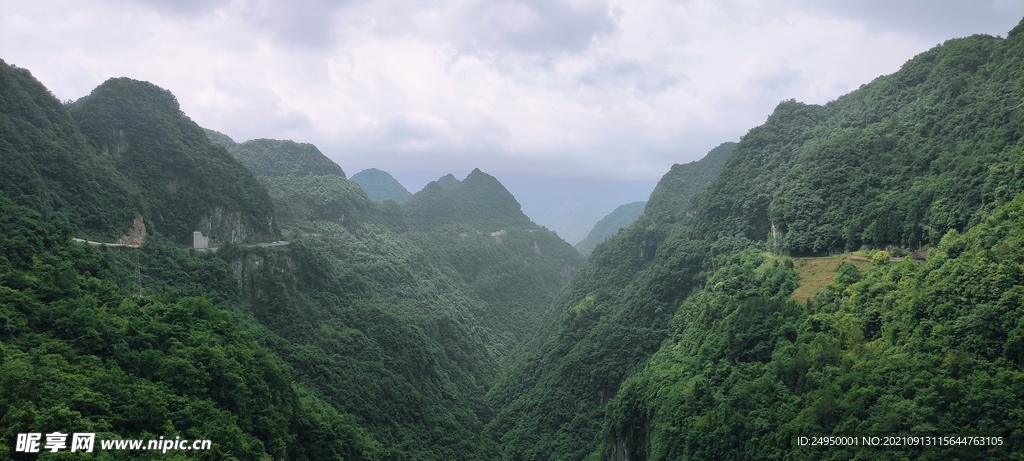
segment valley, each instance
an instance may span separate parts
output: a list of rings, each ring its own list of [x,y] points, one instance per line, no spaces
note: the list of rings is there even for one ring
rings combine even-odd
[[[0,453],[10,453],[18,433],[58,430],[96,433],[105,438],[176,437],[213,440],[211,451],[172,459],[530,460],[809,459],[1007,459],[1024,450],[1024,270],[1024,21],[1003,37],[980,35],[950,40],[825,105],[782,100],[768,118],[736,142],[723,142],[697,161],[672,165],[645,202],[624,204],[576,247],[529,216],[499,177],[476,168],[462,178],[448,173],[412,194],[385,170],[367,169],[351,177],[314,144],[265,138],[240,141],[190,120],[172,93],[153,82],[112,78],[76,101],[59,102],[28,70],[0,61]],[[800,445],[799,437],[956,436],[1001,438],[1001,445],[911,445],[884,451],[844,445],[825,450]],[[105,459],[164,459],[157,453],[110,452]]]

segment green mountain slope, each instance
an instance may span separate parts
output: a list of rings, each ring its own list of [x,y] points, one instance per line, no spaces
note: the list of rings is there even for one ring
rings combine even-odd
[[[213,440],[208,457],[230,459],[391,459],[398,451],[385,449],[347,414],[341,413],[306,387],[295,383],[296,373],[265,344],[281,341],[243,308],[240,285],[228,262],[212,254],[181,249],[158,223],[139,249],[98,247],[72,242],[72,232],[106,236],[122,227],[118,213],[123,213],[125,229],[137,213],[159,222],[185,200],[200,200],[198,206],[223,205],[225,214],[269,198],[250,172],[203,138],[193,139],[201,131],[179,113],[171,95],[149,84],[125,80],[109,82],[74,106],[75,118],[25,71],[0,65],[0,75],[11,83],[0,88],[9,104],[0,105],[0,120],[9,123],[3,137],[5,178],[33,179],[20,173],[35,172],[34,195],[23,200],[51,216],[17,205],[0,192],[0,421],[4,421],[0,451],[11,454],[16,433],[63,431],[96,432],[99,440],[162,437]],[[78,131],[77,119],[96,133],[118,126],[114,144],[92,143]],[[155,459],[167,455],[124,451],[104,454],[112,459]],[[224,171],[212,191],[190,189]],[[180,179],[178,191],[165,191],[164,174]],[[138,199],[138,208],[121,208]],[[169,196],[146,202],[162,192]]]
[[[782,103],[764,125],[751,130],[737,148],[720,181],[712,185],[700,210],[704,235],[731,235],[738,228],[746,238],[762,240],[775,228],[778,251],[794,254],[822,254],[867,246],[901,245],[911,247],[937,243],[948,228],[963,229],[1009,198],[1021,187],[1020,139],[1024,126],[1020,97],[1022,90],[1022,42],[1018,28],[1006,40],[981,35],[950,41],[908,61],[899,72],[879,78],[860,89],[821,107],[791,102]]]
[[[693,200],[715,181],[736,149],[737,144],[732,142],[726,142],[714,148],[700,160],[683,164],[674,164],[670,170],[659,182],[652,193],[644,213],[654,220],[665,222],[677,222],[695,211],[696,205]]]
[[[436,231],[446,228],[467,230],[470,226],[475,231],[496,231],[503,227],[529,227],[533,224],[522,212],[519,204],[497,179],[475,168],[463,181],[459,181],[450,174],[430,183],[406,202],[402,208],[410,221],[410,225],[417,229]]]
[[[617,207],[595,224],[586,238],[573,246],[583,255],[590,255],[598,245],[617,233],[622,228],[631,224],[642,214],[647,202],[633,202],[625,205],[621,205]]]
[[[499,320],[508,317],[524,322],[510,311],[521,306],[496,304],[480,295],[507,288],[497,282],[517,282],[521,272],[536,276],[514,286],[520,305],[533,301],[539,292],[552,295],[564,281],[559,267],[542,272],[511,259],[508,254],[538,256],[534,246],[548,250],[549,243],[542,235],[528,243],[499,244],[490,236],[473,235],[473,246],[463,246],[461,255],[471,259],[493,278],[479,277],[480,286],[465,278],[452,264],[437,231],[416,220],[417,211],[408,215],[393,202],[372,202],[357,184],[329,171],[299,176],[264,169],[258,179],[267,186],[280,212],[280,226],[292,245],[283,249],[235,248],[221,250],[218,254],[233,261],[249,307],[261,323],[281,338],[270,346],[297,370],[300,381],[318,392],[332,407],[355,416],[355,420],[384,445],[396,447],[412,459],[493,459],[498,455],[494,445],[483,435],[484,424],[492,417],[484,395],[498,374],[498,355],[512,347],[509,328]],[[511,220],[497,214],[484,215],[488,223],[530,223],[497,180],[478,172],[449,192],[457,204],[447,214],[430,216],[441,230],[480,220],[476,209],[514,210]],[[265,159],[281,166],[275,156],[289,156],[288,150],[265,149]],[[249,162],[244,143],[231,149],[244,162]],[[538,311],[548,302],[544,299],[531,308]]]
[[[761,458],[823,459],[822,447],[799,446],[798,437],[810,435],[868,437],[941,437],[951,434],[991,438],[980,446],[955,442],[917,442],[885,450],[899,457],[934,459],[1006,459],[1024,448],[1016,435],[1024,429],[1024,423],[1014,415],[1023,410],[1015,391],[1024,385],[1024,323],[1024,281],[1022,245],[1024,237],[1024,193],[963,234],[951,229],[923,265],[908,258],[896,264],[880,257],[864,275],[847,262],[831,285],[805,307],[783,299],[793,286],[795,272],[774,262],[745,261],[719,269],[702,292],[682,305],[672,321],[670,339],[639,373],[628,379],[613,402],[601,450],[592,459],[670,459],[693,458],[742,459]],[[845,445],[824,451],[830,459],[847,459],[878,448]]]
[[[953,40],[911,60],[898,73],[883,77],[823,107],[784,101],[764,125],[753,129],[736,146],[716,180],[694,202],[653,194],[644,217],[600,246],[556,299],[549,320],[490,393],[498,414],[489,426],[509,459],[750,459],[785,455],[817,459],[822,451],[776,451],[776,447],[790,447],[795,435],[851,435],[888,428],[897,433],[938,435],[950,431],[1009,438],[1018,430],[1001,409],[938,416],[948,408],[960,408],[957,395],[939,390],[942,377],[914,405],[907,387],[879,383],[929,383],[894,377],[901,359],[933,364],[906,363],[912,371],[934,365],[928,355],[952,346],[957,330],[968,342],[956,345],[983,375],[1006,372],[1000,382],[984,381],[951,371],[949,384],[961,390],[978,385],[1013,392],[1020,366],[1008,352],[1014,328],[1014,301],[994,310],[995,334],[985,321],[963,322],[936,306],[949,305],[944,296],[922,297],[921,292],[949,289],[925,272],[867,287],[857,302],[875,297],[880,303],[854,316],[826,297],[821,308],[793,305],[784,300],[797,283],[796,272],[777,260],[763,257],[766,248],[782,254],[820,254],[864,246],[903,246],[902,251],[940,242],[949,230],[970,229],[1021,191],[1024,25],[1004,39],[980,36]],[[912,322],[888,325],[888,316],[902,302],[945,335],[933,349],[916,348]],[[1019,289],[1019,279],[1008,267],[994,271],[985,300],[960,299],[988,313],[988,305]],[[842,354],[878,353],[879,359],[864,374]],[[949,449],[942,456],[986,457],[986,452]],[[900,331],[890,347],[875,341],[889,328]],[[994,237],[984,241],[1010,255],[1019,253]],[[915,279],[915,294],[889,295]],[[993,338],[980,356],[979,336]],[[864,383],[856,395],[847,394],[854,382]],[[885,423],[886,417],[915,423]]]
[[[348,225],[378,218],[388,214],[379,211],[388,207],[374,207],[357,184],[345,178],[343,170],[311,144],[301,144],[286,140],[257,139],[234,145],[228,151],[258,176],[259,180],[268,190],[273,200],[277,218],[283,227],[293,230],[306,227],[308,223],[324,221]]]
[[[654,353],[667,333],[667,325],[675,306],[695,289],[704,273],[709,246],[722,254],[749,244],[746,240],[727,240],[710,245],[690,238],[686,208],[679,208],[681,203],[691,202],[699,190],[689,184],[709,179],[693,177],[692,173],[705,170],[696,162],[675,167],[661,179],[645,209],[653,210],[597,247],[566,287],[558,293],[544,320],[488,395],[497,413],[487,430],[501,443],[504,455],[513,459],[583,459],[594,449],[607,402],[616,394],[619,384]],[[732,150],[726,145],[707,157],[710,162],[721,162]]]
[[[142,215],[150,232],[157,232],[180,244],[191,243],[193,231],[199,231],[210,237],[212,246],[230,242],[257,242],[274,240],[277,234],[273,224],[273,206],[269,196],[250,171],[229,155],[223,147],[211,143],[202,129],[183,114],[174,96],[169,92],[149,83],[121,78],[107,81],[68,107],[68,111],[89,142],[113,163],[116,169],[142,193]]]
[[[360,185],[371,199],[377,201],[392,200],[401,205],[413,195],[388,173],[377,169],[371,168],[362,171],[352,176],[352,181]]]
[[[513,350],[538,323],[557,292],[582,262],[582,258],[575,249],[552,232],[534,223],[521,211],[519,203],[496,178],[476,169],[460,182],[450,175],[430,183],[403,205],[402,209],[409,222],[408,237],[433,258],[447,263],[488,307],[481,318],[488,338],[488,346],[493,353],[502,358],[508,357]],[[440,181],[450,177],[448,189]]]
[[[256,139],[232,146],[229,150],[238,160],[249,168],[255,174],[260,177],[278,177],[287,176],[302,177],[312,175],[316,176],[335,175],[345,178],[345,174],[341,167],[322,154],[316,146],[306,143],[298,143],[288,140]]]
[[[38,210],[48,216],[55,212],[64,213],[77,234],[111,242],[131,228],[133,219],[141,212],[140,190],[119,174],[109,158],[100,155],[80,132],[64,106],[26,70],[0,62],[0,190],[17,203]]]
[[[95,432],[99,440],[161,437],[212,440],[212,449],[202,455],[217,458],[258,459],[265,457],[297,459],[387,459],[388,452],[352,421],[294,382],[290,368],[257,340],[271,335],[240,307],[237,284],[227,264],[214,256],[182,250],[157,236],[151,236],[140,249],[110,249],[71,242],[71,228],[59,220],[43,221],[36,211],[17,206],[0,194],[0,421],[0,451],[11,453],[18,432]],[[111,459],[157,459],[168,456],[158,452],[110,451],[103,454]]]
[[[632,223],[642,214],[646,214],[651,219],[663,222],[675,222],[681,220],[687,214],[695,211],[694,198],[703,191],[715,180],[736,147],[736,143],[726,142],[709,151],[702,159],[688,163],[673,165],[669,173],[662,178],[651,195],[650,201],[654,205],[647,205],[649,202],[637,202],[621,206],[597,223],[585,239],[575,245],[582,255],[590,255],[596,246],[621,229]]]
[[[205,128],[202,129],[206,134],[209,140],[213,143],[229,149],[237,144],[234,140],[227,135],[218,131],[213,130]]]
[[[618,207],[609,214],[596,223],[593,228],[584,239],[574,246],[582,255],[588,255],[593,252],[594,248],[621,229],[628,226],[643,214],[644,208],[647,202],[633,202],[633,203],[622,205]]]

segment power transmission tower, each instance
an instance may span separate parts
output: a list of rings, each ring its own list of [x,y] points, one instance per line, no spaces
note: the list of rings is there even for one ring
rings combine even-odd
[[[136,252],[136,260],[134,276],[133,297],[142,297],[143,291],[143,287],[141,267],[141,257],[140,252]]]

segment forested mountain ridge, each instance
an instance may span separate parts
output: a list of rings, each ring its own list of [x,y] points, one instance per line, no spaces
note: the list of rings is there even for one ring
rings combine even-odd
[[[490,348],[498,357],[507,358],[530,330],[536,326],[557,292],[582,263],[583,258],[575,249],[552,232],[534,223],[521,210],[519,203],[495,177],[475,169],[460,182],[450,174],[428,184],[401,206],[409,224],[409,237],[436,259],[450,265],[477,296],[488,303],[489,308],[485,313]]]
[[[302,144],[287,140],[258,139],[234,144],[228,148],[229,152],[256,175],[269,192],[273,200],[277,217],[284,227],[294,230],[309,229],[310,223],[325,221],[336,222],[347,226],[388,216],[385,207],[377,207],[372,204],[358,185],[347,179],[341,167],[322,154],[317,147],[311,144]],[[400,221],[392,217],[392,223],[400,226]]]
[[[78,235],[105,241],[113,241],[129,230],[135,217],[142,212],[141,194],[137,187],[118,173],[110,159],[100,155],[80,132],[64,106],[39,82],[27,71],[0,61],[0,190],[17,203],[37,210],[48,217],[53,213],[63,213]]]
[[[739,228],[745,238],[763,240],[775,225],[778,251],[798,255],[834,252],[869,246],[901,245],[911,247],[937,243],[949,227],[961,230],[1012,197],[1022,184],[1020,157],[1024,116],[1020,103],[1024,43],[1020,25],[1005,39],[979,35],[950,41],[911,59],[895,74],[884,76],[822,107],[789,101],[781,104],[764,125],[753,129],[744,137],[719,181],[712,185],[701,206],[701,232],[706,235],[734,235]]]
[[[136,186],[141,194],[141,213],[149,232],[158,232],[181,245],[192,242],[192,233],[197,230],[208,236],[213,247],[228,243],[249,243],[275,240],[278,233],[273,223],[273,204],[265,189],[259,185],[254,175],[220,146],[211,143],[203,130],[182,113],[175,97],[169,92],[150,83],[124,78],[108,79],[89,94],[66,107],[80,131],[100,154],[110,159],[119,174]]]
[[[91,95],[70,106],[57,101],[27,71],[0,65],[4,103],[1,107],[4,184],[0,200],[0,415],[3,434],[0,451],[11,454],[16,433],[64,431],[96,432],[99,438],[156,438],[160,436],[213,439],[212,458],[393,459],[401,451],[386,449],[353,420],[317,396],[317,392],[294,382],[297,373],[266,345],[281,341],[244,309],[238,281],[232,274],[230,257],[239,250],[231,245],[222,256],[188,250],[194,223],[158,224],[193,205],[200,212],[210,206],[230,214],[254,206],[256,222],[273,211],[266,191],[246,168],[206,140],[205,134],[179,112],[172,95],[150,84],[125,79],[109,81]],[[112,249],[72,242],[71,235],[95,236],[100,240],[113,240],[141,214],[150,230],[141,247]],[[113,459],[154,459],[162,455],[124,451],[108,455]],[[10,189],[25,204],[38,207],[47,215],[13,204],[5,195]],[[188,232],[187,245],[168,240],[179,227]],[[221,182],[203,190],[215,174]],[[94,137],[83,136],[79,123]]]
[[[702,291],[684,303],[672,318],[669,338],[640,372],[627,379],[610,405],[599,448],[589,459],[621,460],[702,459],[848,459],[866,455],[896,459],[1011,459],[1024,449],[1018,436],[1024,429],[1019,414],[1024,408],[1017,394],[1024,384],[1024,296],[1024,254],[1020,250],[1024,233],[1024,192],[998,208],[963,234],[951,229],[922,265],[909,258],[894,264],[884,250],[875,255],[873,267],[863,274],[849,263],[842,263],[835,281],[805,306],[785,299],[798,281],[790,265],[749,251],[717,270]],[[799,446],[798,438],[807,434],[847,437],[917,437],[901,447],[844,446],[828,448]],[[939,443],[933,438],[948,435],[986,437],[985,443]]]
[[[372,202],[358,185],[327,169],[313,169],[303,176],[282,172],[292,168],[288,159],[295,155],[287,142],[262,140],[263,148],[258,158],[245,151],[253,141],[234,145],[229,150],[247,165],[279,165],[257,170],[259,181],[267,186],[279,212],[282,233],[292,241],[286,251],[251,248],[222,249],[219,253],[235,262],[247,303],[257,319],[281,338],[270,347],[296,369],[300,380],[321,394],[333,407],[355,416],[355,420],[384,445],[398,448],[411,459],[492,459],[499,455],[482,428],[492,415],[483,396],[498,375],[498,358],[508,354],[548,305],[550,299],[567,278],[566,263],[579,265],[578,254],[552,234],[535,228],[500,182],[478,170],[449,190],[435,186],[444,196],[442,205],[455,205],[435,214],[429,188],[400,209],[394,202]],[[497,238],[484,232],[460,233],[450,230],[501,225],[509,230]],[[314,148],[302,163],[331,162]],[[433,225],[424,225],[419,216],[429,216]]]
[[[322,154],[316,146],[306,143],[298,143],[289,140],[255,139],[232,145],[227,149],[257,176],[266,177],[295,176],[293,177],[336,175],[345,178],[345,173],[341,167]]]
[[[586,262],[572,247],[528,218],[498,179],[476,169],[462,181],[448,174],[403,203],[375,202],[314,146],[267,139],[239,144],[194,126],[167,91],[143,82],[115,78],[72,105],[58,102],[24,70],[0,66],[0,176],[0,431],[0,452],[7,453],[17,432],[91,430],[106,436],[212,438],[214,458],[616,460],[692,459],[1007,458],[1022,452],[1024,357],[1024,21],[1004,39],[980,36],[949,41],[908,61],[901,69],[821,107],[787,101],[738,143],[719,146],[700,162],[675,166],[662,178],[639,219],[598,246]],[[292,240],[289,246],[266,248],[224,243],[216,254],[183,249],[190,213],[202,213],[213,204],[244,215]],[[801,280],[791,258],[859,248],[870,255],[868,271],[844,263],[833,282],[807,303],[789,300]],[[937,444],[907,447],[800,447],[798,436],[999,437],[999,444]],[[137,214],[154,221],[153,232],[139,249],[94,247],[69,241],[80,232],[117,237]],[[703,189],[685,175],[716,161],[722,169]],[[892,251],[927,253],[926,261],[890,260]],[[111,459],[139,459],[139,453],[110,453]],[[81,199],[110,199],[110,210]]]
[[[124,214],[145,216],[150,232],[140,248],[105,249],[72,242],[64,216],[78,217],[75,203],[27,201],[51,213],[46,221],[4,200],[0,223],[5,223],[0,262],[0,365],[9,379],[0,379],[0,419],[19,422],[6,426],[3,450],[14,431],[95,429],[107,437],[205,436],[215,441],[214,457],[314,459],[494,459],[498,453],[482,429],[492,415],[484,396],[498,375],[498,358],[514,347],[517,336],[501,319],[535,318],[566,279],[580,256],[551,233],[540,232],[523,246],[517,233],[502,243],[487,235],[461,253],[491,272],[471,285],[422,232],[407,238],[407,219],[394,202],[375,203],[313,146],[263,139],[240,144],[200,129],[182,114],[172,94],[145,82],[114,78],[73,104],[61,105],[24,71],[13,70],[39,93],[1,111],[14,126],[3,140],[16,148],[4,153],[41,171],[59,171],[57,162],[82,154],[71,149],[60,155],[19,150],[26,120],[49,129],[35,113],[41,97],[50,119],[67,122],[56,134],[71,137],[106,173],[138,189],[138,207]],[[195,226],[188,213],[200,213],[212,204],[222,205],[225,215],[244,211],[293,239],[289,246],[270,248],[235,245],[248,240],[224,238],[215,254],[182,249]],[[494,194],[465,197],[464,203],[511,213],[486,215],[487,222],[532,225],[498,181],[479,172],[463,186]],[[30,365],[44,361],[61,365],[29,381],[34,389],[61,388],[47,396],[32,395],[20,382]],[[61,191],[88,171],[46,176],[48,190]],[[517,303],[497,304],[479,295],[507,288]],[[96,180],[74,191],[84,197],[100,196]],[[448,217],[463,224],[479,218],[460,209]],[[53,142],[53,133],[38,129],[42,146]],[[49,428],[55,417],[68,422],[68,427]],[[56,350],[71,366],[63,367],[51,352]],[[113,378],[124,393],[105,385]],[[100,370],[88,364],[106,360]]]
[[[520,205],[498,180],[475,168],[464,180],[459,181],[450,174],[430,183],[403,204],[402,210],[408,217],[412,226],[419,229],[437,231],[443,228],[456,228],[470,226],[479,231],[489,230],[496,231],[503,227],[528,227],[532,225],[530,219],[522,213]]]
[[[695,210],[694,198],[715,180],[736,147],[736,143],[726,142],[709,151],[705,156],[699,160],[683,164],[674,164],[669,173],[664,176],[650,195],[653,206],[648,206],[648,202],[639,202],[621,206],[596,224],[590,234],[575,246],[582,254],[589,255],[595,247],[620,229],[632,223],[642,214],[667,222],[676,222]]]
[[[70,227],[58,220],[43,221],[37,212],[14,204],[0,193],[0,422],[0,451],[13,454],[15,435],[28,432],[95,432],[100,439],[176,437],[214,440],[212,450],[201,454],[214,458],[261,459],[265,457],[299,459],[390,459],[389,454],[348,416],[341,414],[303,386],[295,384],[291,368],[263,345],[274,335],[256,323],[239,302],[237,284],[226,262],[209,253],[201,254],[175,246],[157,234],[149,237],[140,249],[111,249],[72,242]],[[167,456],[159,452],[105,451],[108,459],[159,459]]]
[[[992,385],[994,403],[1020,386],[1013,319],[1024,318],[1014,294],[1022,286],[1018,271],[1005,261],[991,267],[987,295],[976,300],[954,293],[954,276],[937,279],[932,270],[916,271],[909,257],[894,273],[877,269],[863,276],[846,265],[836,283],[845,288],[862,277],[876,281],[859,287],[855,298],[839,289],[805,307],[785,301],[800,280],[784,258],[764,256],[765,250],[790,255],[825,254],[863,246],[908,251],[926,245],[944,247],[994,214],[1003,232],[1020,225],[1015,213],[1000,209],[1022,191],[1022,157],[1024,24],[1003,39],[983,36],[952,40],[910,60],[897,73],[880,78],[822,107],[784,101],[766,122],[744,136],[714,182],[688,206],[653,193],[647,211],[668,203],[667,213],[648,213],[600,246],[557,297],[546,322],[490,394],[498,414],[488,427],[509,459],[635,459],[821,457],[823,451],[794,451],[794,436],[805,434],[834,435],[872,434],[940,435],[953,430],[1009,440],[1021,430],[1009,415],[1017,406],[997,404],[941,418],[968,389]],[[913,359],[907,370],[924,370],[943,350],[964,358],[977,373],[1002,375],[998,384],[955,368],[924,379],[926,392],[918,399],[893,386],[878,384],[895,371],[884,364]],[[950,447],[928,449],[929,456],[979,458],[1014,452],[1015,447],[971,450]],[[979,241],[979,256],[993,250],[1013,262],[1021,254],[994,236]],[[848,372],[867,350],[876,352],[865,375]],[[947,311],[958,298],[967,305],[958,317]],[[943,339],[929,344],[920,336],[942,331]],[[983,262],[972,257],[950,274]],[[825,456],[850,457],[855,452],[836,450]],[[940,381],[961,390],[953,394],[941,389]],[[821,376],[821,369],[838,366],[841,370]],[[903,301],[914,314],[898,313]],[[916,423],[896,424],[905,415]],[[918,288],[902,292],[912,279]],[[886,332],[900,332],[883,342]]]
[[[699,161],[673,167],[657,185],[640,218],[599,245],[556,298],[536,331],[531,335],[488,396],[498,413],[487,428],[501,445],[504,455],[512,459],[583,459],[594,449],[607,402],[616,394],[619,384],[654,353],[667,333],[667,324],[675,306],[689,295],[705,272],[704,263],[710,243],[690,240],[688,212],[700,191],[707,186],[732,152],[736,144],[726,142]],[[726,253],[750,243],[744,240],[729,240],[713,244],[718,253]]]

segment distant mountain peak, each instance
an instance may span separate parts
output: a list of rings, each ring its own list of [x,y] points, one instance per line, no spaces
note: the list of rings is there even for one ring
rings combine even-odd
[[[456,187],[462,183],[452,174],[450,173],[443,176],[436,181],[439,185],[445,189],[451,189]]]
[[[448,174],[430,183],[408,201],[404,207],[412,221],[419,221],[423,226],[446,224],[471,224],[477,227],[493,230],[504,227],[519,225],[525,226],[531,223],[530,219],[522,212],[520,204],[498,179],[476,168],[462,181],[458,181],[452,174]]]
[[[392,176],[385,171],[374,168],[370,168],[359,172],[352,176],[351,180],[359,185],[367,194],[370,199],[376,201],[392,200],[397,203],[402,204],[413,196],[405,187]]]

